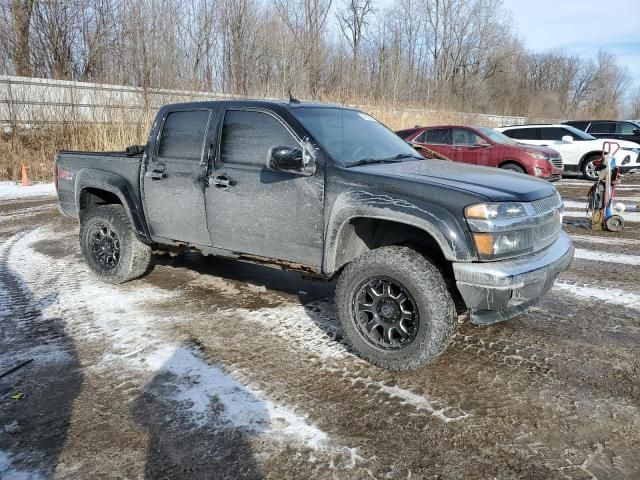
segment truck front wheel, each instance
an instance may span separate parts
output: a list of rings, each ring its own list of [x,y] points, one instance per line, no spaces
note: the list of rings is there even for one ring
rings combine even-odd
[[[80,244],[83,255],[88,265],[99,278],[108,283],[119,284],[139,277],[145,273],[149,266],[151,257],[151,247],[140,241],[136,236],[124,209],[121,205],[105,205],[91,208],[81,213],[80,230]]]
[[[338,317],[344,334],[354,350],[363,358],[380,367],[396,370],[410,370],[433,361],[447,346],[455,330],[457,319],[455,306],[445,282],[438,268],[422,255],[409,247],[391,246],[375,249],[355,259],[343,270],[336,287],[336,302]]]

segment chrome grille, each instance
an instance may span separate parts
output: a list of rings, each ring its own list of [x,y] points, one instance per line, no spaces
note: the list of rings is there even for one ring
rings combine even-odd
[[[561,228],[561,223],[557,221],[553,221],[548,223],[544,224],[539,227],[537,236],[539,240],[545,240],[553,236],[558,233]]]
[[[559,168],[563,168],[563,161],[561,157],[550,157],[550,161],[555,167]]]
[[[560,195],[556,192],[554,195],[530,202],[536,214],[542,214],[551,211],[555,209],[560,208],[562,201]]]

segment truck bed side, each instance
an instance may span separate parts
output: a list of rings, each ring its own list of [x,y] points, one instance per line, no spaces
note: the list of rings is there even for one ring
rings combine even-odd
[[[96,204],[121,203],[125,208],[138,235],[147,238],[147,233],[141,201],[140,182],[140,171],[142,156],[129,157],[123,152],[85,152],[61,151],[56,156],[56,183],[61,211],[66,215],[73,218],[79,218],[80,211],[92,203]]]

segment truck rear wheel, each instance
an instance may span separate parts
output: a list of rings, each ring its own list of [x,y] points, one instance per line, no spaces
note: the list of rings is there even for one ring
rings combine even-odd
[[[108,283],[119,284],[139,277],[145,273],[149,266],[151,257],[151,247],[140,241],[135,234],[124,209],[121,205],[105,205],[92,208],[82,213],[80,224],[80,244],[83,255],[88,265],[99,278]]]
[[[454,303],[440,271],[425,257],[411,248],[400,246],[391,246],[376,249],[360,256],[350,263],[342,273],[336,287],[336,302],[338,317],[344,334],[354,350],[363,358],[378,366],[394,370],[410,370],[433,361],[447,346],[455,330],[457,317]]]

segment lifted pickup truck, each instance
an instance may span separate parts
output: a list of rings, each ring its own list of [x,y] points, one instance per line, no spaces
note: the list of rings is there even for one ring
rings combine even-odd
[[[399,137],[365,113],[348,108],[314,103],[257,101],[214,101],[165,106],[158,112],[145,147],[130,147],[127,153],[59,152],[56,158],[56,183],[62,212],[80,221],[80,244],[86,262],[100,279],[117,284],[141,276],[148,270],[152,249],[194,248],[206,255],[215,255],[268,264],[327,279],[338,278],[335,299],[343,334],[357,353],[374,364],[390,369],[411,369],[431,361],[445,349],[457,325],[457,314],[469,309],[471,321],[485,325],[521,314],[551,288],[559,272],[567,269],[573,257],[573,245],[561,226],[563,203],[554,185],[512,172],[436,160],[425,160]]]

